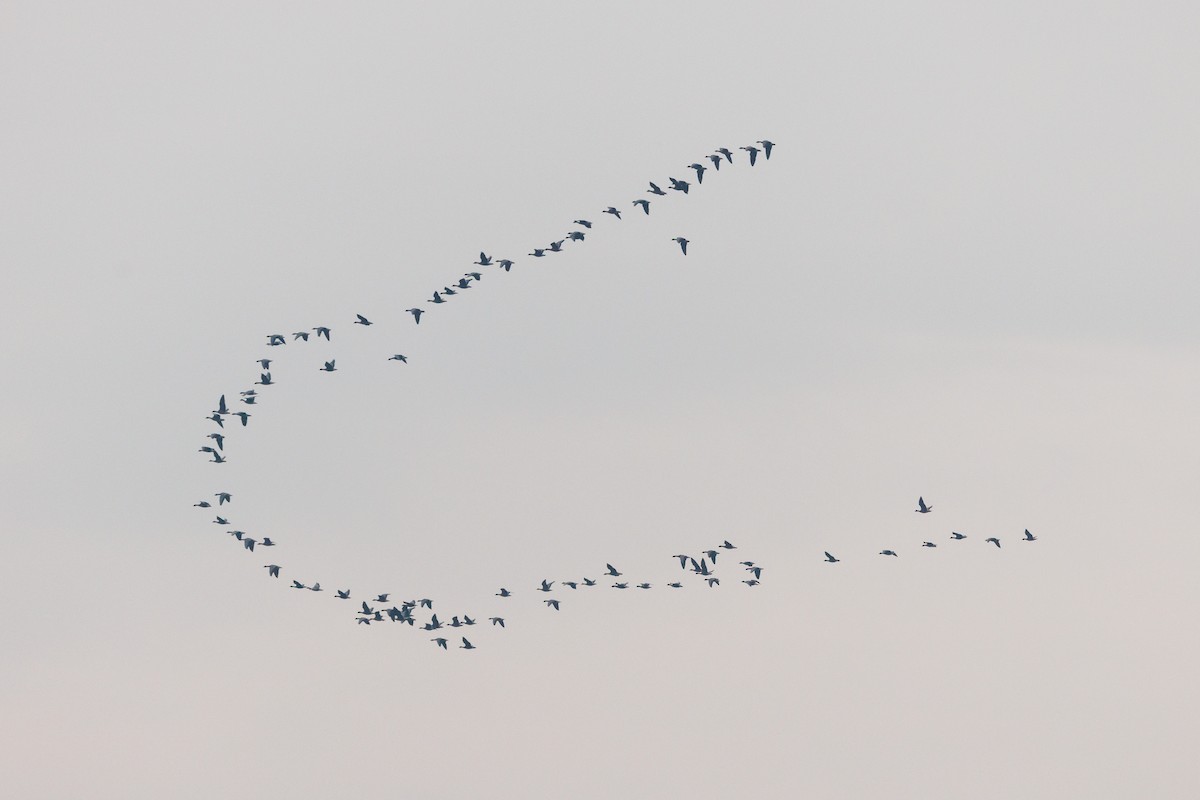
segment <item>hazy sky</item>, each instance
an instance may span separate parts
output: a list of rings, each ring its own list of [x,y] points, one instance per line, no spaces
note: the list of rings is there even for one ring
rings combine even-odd
[[[1199,593],[1196,589],[1200,300],[1200,70],[1193,3],[660,3],[3,3],[0,10],[0,314],[6,340],[0,412],[3,619],[8,633],[0,662],[0,786],[16,798],[722,798],[1196,798]],[[332,589],[435,598],[445,613],[505,614],[507,630],[472,629],[478,650],[443,652],[407,626],[358,626]],[[679,570],[670,555],[726,540],[766,568],[761,586],[661,588]],[[199,453],[217,397],[250,387],[267,355],[277,380],[217,467]],[[769,162],[735,164],[641,213],[629,203],[714,150],[767,138],[778,144]],[[609,561],[654,590],[562,592],[557,614],[532,590],[539,580],[597,577]],[[247,554],[193,502],[232,490],[235,526],[278,540],[275,552]],[[518,263],[435,310],[423,300],[468,270],[481,249]],[[540,261],[523,254],[563,236],[578,216],[597,222],[587,242]],[[267,349],[265,334],[330,325],[334,341]],[[286,589],[288,577],[323,583],[323,595]],[[285,564],[285,581],[265,577],[269,561]],[[418,329],[403,309],[432,308]],[[920,494],[935,513],[911,513]]]

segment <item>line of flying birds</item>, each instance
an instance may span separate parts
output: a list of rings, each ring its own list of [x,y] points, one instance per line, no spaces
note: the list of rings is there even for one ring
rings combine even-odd
[[[439,619],[429,598],[408,600],[388,606],[390,593],[375,594],[372,601],[362,601],[354,616],[360,626],[387,621],[418,625],[413,612],[425,608],[431,613],[418,629],[430,632],[476,625],[475,618],[468,614],[454,614],[448,622]],[[675,554],[682,570],[699,578],[710,588],[721,585],[715,567],[722,552],[737,549],[728,539],[717,547],[694,554]],[[231,411],[223,394],[208,418],[222,430],[206,434],[213,444],[202,446],[199,451],[209,454],[212,463],[225,463],[225,418],[235,417],[246,427],[252,414],[247,410]],[[542,248],[534,248],[528,255],[537,258],[562,251],[565,241],[583,242],[594,226],[590,219],[574,219],[572,223],[580,227]],[[472,271],[434,293],[425,303],[436,305],[447,303],[447,299],[471,288],[483,278],[480,271]],[[270,537],[253,538],[240,529],[228,531],[250,553],[257,547],[273,547],[277,544]],[[293,333],[291,341],[331,340],[331,327],[319,326]],[[737,563],[749,576],[740,579],[748,587],[758,586],[765,568],[748,559]],[[750,166],[755,166],[760,151],[769,160],[774,143],[765,139],[739,149],[748,153]],[[496,259],[482,251],[474,266],[497,267],[509,273],[516,262],[507,258]],[[270,370],[274,359],[262,358],[257,362],[261,370],[255,386],[272,386],[276,384]],[[719,148],[706,157],[718,172],[723,162],[734,164],[734,152],[727,148]],[[587,578],[557,581],[560,586],[572,590],[599,586],[598,579]],[[612,582],[611,589],[653,589],[652,582],[625,580]],[[240,392],[239,402],[247,406],[258,406],[259,391],[252,387]],[[688,195],[692,182],[668,177],[668,189]],[[701,185],[707,168],[700,159],[687,167],[695,172],[695,185]],[[292,579],[291,588],[313,592],[324,592],[318,581],[310,585]],[[285,334],[268,334],[266,346],[274,347],[288,344]],[[554,592],[555,581],[545,579],[534,590],[547,594]],[[420,306],[405,309],[418,325],[426,309]],[[215,493],[218,508],[230,503],[234,497],[228,492]],[[280,578],[282,567],[275,563],[263,565],[271,578]],[[649,182],[647,193],[657,197],[668,195],[656,182]],[[622,578],[624,574],[608,563],[602,578]],[[651,200],[640,198],[631,203],[649,215]],[[558,611],[562,602],[557,596],[543,599],[546,607]],[[673,238],[686,257],[690,241],[681,235]],[[324,362],[319,371],[337,372],[336,358]],[[351,590],[336,589],[334,599],[351,601]],[[488,616],[491,626],[505,628],[505,616]],[[375,323],[360,313],[352,324],[368,327]],[[600,212],[621,220],[621,211],[611,205]],[[439,636],[429,640],[446,650],[449,639]],[[231,526],[229,518],[219,515],[211,522],[221,526]],[[921,497],[917,511],[925,514],[933,510]],[[495,596],[510,598],[515,593],[502,586]],[[407,363],[407,356],[396,353],[385,359]],[[681,580],[666,582],[666,588],[681,589],[684,585]],[[464,635],[459,649],[477,649]],[[840,559],[825,551],[825,561],[836,564]],[[211,509],[212,501],[203,500],[193,505]],[[881,555],[897,556],[894,550],[882,550]],[[1035,541],[1035,537],[1026,530],[1025,541]],[[953,532],[952,539],[965,539],[964,534]],[[985,541],[1000,546],[999,540],[991,537]],[[937,547],[933,542],[924,542],[923,547]]]

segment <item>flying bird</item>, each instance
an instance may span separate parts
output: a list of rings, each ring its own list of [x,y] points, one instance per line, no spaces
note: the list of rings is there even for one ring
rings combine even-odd
[[[718,148],[715,152],[725,156],[725,157],[729,163],[733,162],[732,156],[732,152],[727,148]]]
[[[323,367],[319,370],[322,371],[331,372],[336,371],[335,360],[325,361]]]
[[[474,645],[470,641],[464,637],[461,638],[463,643],[460,647],[460,649],[476,649]]]
[[[440,304],[445,302],[444,298],[438,293],[440,292],[435,291],[431,300],[427,300],[426,302],[437,304]]]
[[[752,573],[755,579],[759,579],[763,568],[758,566],[754,566],[745,568]]]
[[[258,544],[265,547],[271,547],[276,545],[269,537],[264,537],[262,541]]]
[[[754,586],[759,585],[760,582],[756,579],[749,580],[743,580],[742,582],[749,586]]]
[[[214,524],[224,525],[228,525],[230,523],[227,519],[217,515],[213,521]]]
[[[748,152],[750,156],[750,160],[751,166],[754,166],[756,162],[756,157],[760,149],[752,146],[743,146],[739,148]]]
[[[219,413],[214,413],[207,418],[217,423],[219,427],[223,428],[223,420]]]
[[[264,372],[260,374],[260,379],[254,383],[257,385],[272,385],[272,377],[270,372]]]
[[[648,215],[649,213],[650,201],[643,199],[640,199],[633,201],[633,205],[641,206],[645,214]]]
[[[505,623],[504,618],[498,617],[491,617],[488,619],[492,622],[493,626],[499,625],[501,627],[505,627]]]
[[[263,566],[269,570],[269,577],[278,578],[279,576],[280,567],[277,565],[265,565]]]
[[[272,359],[268,359],[264,358],[259,360],[258,362],[263,370],[268,370],[270,367],[271,362],[272,364]]]
[[[309,340],[310,332],[306,331],[302,331],[293,333],[293,341],[299,340],[303,340],[307,342]]]
[[[896,552],[889,550],[882,550],[879,554],[884,555],[898,557]]]
[[[621,219],[621,212],[614,207],[610,206],[601,213],[609,213],[614,216],[618,219]]]
[[[573,241],[583,241],[585,238],[585,234],[580,231],[570,231],[567,235],[568,238]]]
[[[673,582],[666,585],[671,588],[682,588],[682,584],[677,582]]]
[[[714,586],[719,585],[719,579],[715,577],[708,577],[707,580],[709,588],[711,588]]]
[[[613,583],[612,588],[620,589],[624,589],[628,588],[628,583]]]
[[[835,557],[827,551],[824,552],[825,560],[829,563],[836,563],[841,561]]]
[[[217,433],[211,433],[207,435],[207,438],[213,439],[216,442],[218,449],[223,449],[223,445],[224,435]]]
[[[639,583],[641,584],[637,584],[637,588],[642,589],[649,589],[653,586],[649,583]]]
[[[503,268],[507,272],[509,272],[514,263],[513,261],[504,259],[497,262],[499,266]]]
[[[650,181],[650,189],[646,192],[656,195],[661,196],[665,196],[666,192],[664,191],[654,183]]]
[[[697,177],[697,183],[702,185],[703,173],[708,169],[699,163],[693,163],[689,167],[696,171]]]
[[[536,590],[544,592],[549,592],[553,590],[551,588],[554,582],[548,581],[544,579],[541,583],[541,586]]]
[[[365,326],[369,326],[374,324],[364,316],[360,314],[356,314],[357,319],[354,322],[354,324],[359,324]]]
[[[436,638],[430,640],[443,649],[447,649],[447,640],[444,638]]]
[[[243,427],[247,426],[248,422],[248,418],[252,415],[247,412],[235,412],[232,416],[237,416],[241,421]]]
[[[548,599],[543,601],[547,606],[552,607],[556,610],[560,610],[559,600],[555,599]]]
[[[563,244],[565,240],[552,241],[548,249],[552,252],[561,252]]]
[[[201,501],[193,505],[194,507],[209,508],[211,507],[211,503],[207,501]],[[210,452],[214,452],[211,449]]]
[[[680,237],[675,237],[671,240],[676,242],[680,245],[683,255],[687,255],[687,246],[689,242],[686,238]]]
[[[919,497],[919,507],[913,510],[918,513],[928,513],[932,511],[932,506],[927,506],[925,502],[922,497]]]
[[[984,540],[988,543],[993,543],[997,548],[1001,547],[1000,541],[994,537],[990,537]]]
[[[478,261],[472,263],[482,266],[488,266],[492,264],[492,258],[485,253],[481,251],[480,256]]]
[[[281,334],[268,335],[268,346],[277,346],[286,344],[286,338]]]
[[[587,220],[577,219],[573,220],[573,224],[577,224],[589,229],[592,228],[592,222]]]
[[[733,545],[727,540],[724,540],[722,544],[718,547],[729,550],[738,549]]]
[[[324,337],[327,341],[331,341],[331,329],[327,327],[322,326],[318,326],[313,329],[316,333],[318,338]]]
[[[607,570],[607,575],[615,577],[623,575],[614,566],[610,564],[606,564]]]
[[[708,156],[708,159],[712,162],[715,169],[719,171],[721,162],[721,156],[718,154],[713,154]]]
[[[533,252],[527,254],[534,257],[544,257],[545,253],[545,248],[535,248]]]
[[[511,592],[505,588],[502,587],[498,593],[496,593],[496,596],[507,597],[511,596]]]
[[[419,324],[420,318],[425,311],[420,308],[410,308],[405,311],[413,315],[416,324]]]
[[[293,579],[291,588],[302,589],[307,589],[307,587],[298,581],[294,580]]]
[[[687,194],[690,186],[689,182],[676,179],[672,177],[668,179],[672,185],[668,188]]]
[[[407,357],[401,354],[395,354],[386,360],[394,360],[403,362],[407,364]]]
[[[966,536],[960,533],[956,532],[952,532],[951,538],[957,540],[961,540],[967,538]]]
[[[225,395],[224,394],[220,396],[217,410],[212,413],[223,415],[229,414],[226,403]]]
[[[1024,529],[1024,534],[1023,541],[1036,541],[1037,537],[1032,534],[1028,529]]]
[[[925,541],[927,542],[923,542],[922,547],[933,548],[935,548],[937,545],[931,542]]]
[[[762,145],[765,158],[769,160],[774,143],[768,140],[758,140],[757,143]]]

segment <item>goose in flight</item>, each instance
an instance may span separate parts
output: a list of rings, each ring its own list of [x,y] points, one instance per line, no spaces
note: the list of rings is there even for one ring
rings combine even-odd
[[[689,242],[686,238],[680,237],[675,237],[671,240],[676,242],[681,246],[682,254],[686,256],[687,252],[687,246]]]
[[[725,156],[725,157],[729,163],[733,163],[732,152],[727,148],[718,148],[715,152]]]
[[[669,180],[671,184],[670,188],[677,191],[680,191],[687,194],[690,186],[690,182],[675,179],[672,176]]]
[[[841,560],[835,557],[827,551],[824,552],[825,557],[825,561],[829,563],[837,563]]]
[[[567,238],[573,241],[583,241],[585,238],[585,234],[580,231],[571,231],[567,234]]]
[[[435,638],[430,640],[443,649],[447,649],[447,644],[448,640],[444,638]]]
[[[223,421],[221,415],[217,413],[213,413],[210,417],[207,418],[217,423],[219,427],[223,428]]]
[[[447,623],[448,627],[455,628],[462,627],[463,623],[459,620],[458,616],[453,616],[450,623]]]
[[[258,360],[258,362],[263,370],[268,370],[273,359],[265,358]]]
[[[454,289],[450,287],[444,287],[441,293],[445,296],[455,296],[458,292]],[[432,302],[431,300],[426,302]]]
[[[435,630],[440,629],[443,625],[438,619],[436,614],[433,614],[430,622],[426,623],[423,627],[424,630]]]
[[[643,199],[633,200],[633,204],[641,207],[645,214],[648,215],[649,213],[650,201]]]
[[[308,587],[299,582],[293,579],[291,588],[300,589],[307,589]]]
[[[312,587],[308,587],[309,590],[315,592],[319,592],[323,591],[321,587],[319,582],[315,582]]]
[[[1037,537],[1032,534],[1028,529],[1024,529],[1024,536],[1022,541],[1036,541]]]
[[[919,497],[919,507],[913,510],[918,513],[928,513],[932,511],[932,506],[927,506],[925,502],[922,497]]]
[[[703,552],[713,564],[715,567],[719,553],[716,549],[711,549]],[[747,564],[747,566],[753,566],[753,564]]]
[[[464,615],[463,620],[463,624],[469,626],[476,624],[474,620],[467,615]]]
[[[255,539],[248,537],[242,539],[243,546],[247,550],[253,553],[256,542],[257,543]]]
[[[592,222],[587,220],[577,219],[573,220],[573,224],[577,224],[589,229],[592,228]]]
[[[739,562],[740,565],[747,567],[754,567],[755,563],[751,561],[742,561],[744,562]]]
[[[562,252],[562,246],[565,240],[559,240],[551,242],[548,249],[552,252]]]
[[[460,647],[460,649],[476,649],[474,645],[465,637],[462,637],[462,641],[463,643]]]
[[[628,583],[613,583],[612,588],[620,589],[624,589],[628,588]]]
[[[323,326],[319,326],[312,329],[315,331],[318,338],[324,337],[327,341],[331,341],[331,329],[327,327]]]
[[[713,577],[707,577],[707,582],[710,589],[714,586],[719,585],[719,578]]]
[[[286,340],[283,334],[272,334],[268,336],[268,346],[277,346],[286,344]]]
[[[960,533],[956,532],[952,532],[951,538],[957,540],[961,540],[967,538],[966,536]]]
[[[586,586],[596,586],[597,584],[595,580],[585,577],[583,580],[583,584]]]
[[[494,626],[498,625],[501,627],[505,627],[505,623],[504,618],[500,617],[490,617],[489,619]]]
[[[322,371],[331,372],[336,371],[335,360],[325,361],[323,367],[319,370]]]
[[[553,582],[544,579],[541,583],[541,586],[536,590],[544,592],[548,592],[552,591]]]
[[[646,192],[656,195],[661,196],[665,196],[667,193],[654,183],[650,181],[650,189]]]
[[[369,607],[367,602],[363,601],[361,605],[362,607],[362,613],[366,615],[373,615],[375,612],[375,610]]]
[[[742,582],[751,587],[761,584],[757,579],[751,579],[749,580],[743,580]]]
[[[407,363],[407,356],[400,354],[395,354],[386,360],[393,360],[402,362]]]
[[[747,567],[746,570],[752,573],[755,579],[759,579],[763,568],[758,566],[751,567]]]
[[[505,597],[511,597],[511,592],[505,588],[501,587],[499,592],[496,593],[496,596]]]
[[[478,272],[470,272],[468,273],[464,273],[464,277],[472,278],[475,282],[480,282],[482,275]]]
[[[250,395],[240,398],[240,401],[245,404],[252,405],[257,405],[257,395]]]
[[[702,558],[698,564],[693,557],[691,560],[692,564],[692,571],[699,575],[704,576],[712,575],[708,567],[706,560]]]
[[[211,503],[203,500],[193,505],[194,507],[209,508],[211,507]]]
[[[609,576],[618,577],[622,575],[614,566],[610,564],[606,564],[607,570],[606,574]]]
[[[360,314],[356,314],[356,319],[353,324],[359,324],[365,326],[369,326],[374,324],[364,316]]]
[[[621,212],[614,207],[611,206],[607,208],[601,213],[606,213],[610,214],[614,216],[618,219],[621,219]]]
[[[926,541],[922,543],[922,547],[933,548],[937,546],[936,544],[931,542]]]
[[[748,152],[750,156],[750,162],[751,166],[754,166],[756,162],[756,158],[759,151],[759,148],[751,146],[743,146],[739,148]]]
[[[454,285],[459,289],[467,289],[471,288],[470,284],[472,280],[468,277],[464,277],[459,279],[459,281]]]
[[[699,163],[694,163],[689,165],[691,169],[695,170],[697,175],[697,183],[702,185],[703,178],[703,174],[707,168]]]
[[[307,342],[309,340],[310,332],[308,331],[303,331],[299,332],[293,332],[293,341],[299,340],[303,340]]]
[[[212,463],[225,463],[226,459],[218,452],[213,452],[210,461]]]
[[[571,581],[561,581],[562,585],[566,586],[572,590],[576,590],[578,586],[577,582]]]
[[[435,291],[431,300],[427,300],[426,302],[437,304],[440,304],[445,302],[444,298],[438,293],[440,292]]]
[[[214,440],[216,444],[218,449],[223,449],[223,445],[224,435],[217,433],[210,433],[206,437]]]
[[[708,156],[708,158],[713,164],[713,168],[719,171],[721,162],[721,156],[718,154],[713,154]]]
[[[757,143],[763,145],[763,151],[765,158],[769,160],[774,143],[768,140],[758,140]]]
[[[248,425],[248,418],[252,415],[247,412],[241,411],[243,412],[234,412],[233,416],[238,417],[241,421],[242,426],[245,427]]]
[[[503,268],[507,272],[511,271],[511,267],[513,266],[514,262],[510,260],[504,259],[497,262],[499,266]]]
[[[384,603],[388,602],[389,593],[378,594],[374,602]]]
[[[410,308],[405,311],[413,315],[416,324],[419,324],[420,318],[425,311],[420,308]]]
[[[546,605],[555,609],[556,611],[560,609],[560,601],[556,599],[548,599],[543,601]]]
[[[881,555],[897,557],[897,553],[890,549],[886,549],[879,552]]]
[[[684,554],[675,554],[672,558],[678,558],[680,562],[681,569],[687,569],[687,563],[691,556]]]
[[[545,253],[545,248],[535,248],[532,253],[527,254],[534,257],[544,257]]]
[[[997,548],[1001,547],[1000,541],[995,537],[990,537],[984,540],[988,543],[993,543]]]
[[[214,524],[225,525],[230,524],[228,520],[218,515],[213,521]]]
[[[260,374],[260,379],[256,381],[256,385],[272,385],[272,377],[269,371]]]
[[[649,583],[639,583],[638,585],[637,583],[637,588],[642,589],[651,589],[652,585]]]
[[[738,549],[734,546],[728,540],[724,540],[722,544],[718,547],[729,550]]]
[[[481,251],[480,256],[478,261],[471,263],[482,266],[487,266],[492,265],[493,261],[492,258],[485,253]]]
[[[259,544],[264,547],[271,547],[276,545],[269,537],[265,537]]]
[[[229,413],[227,408],[226,399],[224,394],[219,397],[218,409],[212,413],[226,416]]]
[[[271,564],[273,565],[265,565],[263,566],[269,570],[269,577],[278,578],[279,574],[280,566]]]
[[[243,539],[245,532],[240,530],[229,530],[230,535],[239,541]]]
[[[682,588],[682,584],[678,582],[671,582],[673,583],[668,583],[667,586],[671,588]]]

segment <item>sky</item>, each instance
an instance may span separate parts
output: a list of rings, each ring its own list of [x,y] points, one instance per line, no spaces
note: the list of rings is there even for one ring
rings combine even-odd
[[[630,3],[4,3],[0,15],[0,314],[6,339],[0,417],[4,653],[0,657],[0,782],[19,798],[497,797],[1192,798],[1200,787],[1189,760],[1199,744],[1195,583],[1200,317],[1198,10],[1188,3]],[[469,629],[476,650],[438,649],[424,630],[354,623],[352,605],[381,591],[508,624]],[[226,465],[205,462],[212,408],[254,384],[262,357],[277,359],[248,426],[229,431]],[[537,583],[599,577],[608,562],[652,590],[556,589],[562,610],[545,608]],[[645,193],[721,146],[738,156],[683,196]],[[248,554],[194,502],[231,491],[230,521],[280,546]],[[424,301],[470,270],[480,251],[515,260],[437,308]],[[727,541],[717,588],[683,575],[673,557]],[[587,240],[541,260],[524,255],[563,237],[577,217],[595,221]],[[266,335],[331,326],[332,340],[266,348]],[[762,138],[777,146],[753,167],[738,148]],[[764,566],[761,585],[741,585],[740,559]],[[290,579],[323,584],[323,594],[287,589]],[[429,310],[417,327],[404,308]]]

